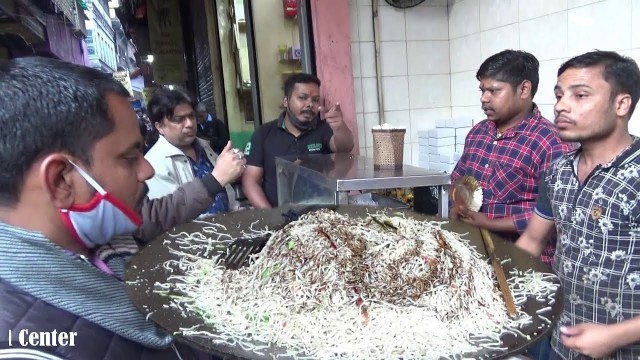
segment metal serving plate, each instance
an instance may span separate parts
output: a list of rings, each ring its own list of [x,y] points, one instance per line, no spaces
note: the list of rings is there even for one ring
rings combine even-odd
[[[205,324],[196,314],[184,318],[176,308],[165,306],[170,303],[170,299],[153,292],[155,282],[166,283],[170,273],[162,267],[163,262],[173,259],[177,260],[177,256],[169,253],[168,249],[173,243],[173,238],[166,233],[157,238],[132,259],[125,272],[126,288],[130,297],[139,310],[145,314],[160,327],[173,334],[183,328],[189,328],[200,325],[202,330],[215,333],[215,329]],[[533,316],[533,323],[520,330],[531,339],[509,334],[502,335],[502,344],[507,351],[484,349],[476,353],[464,354],[464,358],[502,358],[522,353],[526,349],[548,334],[556,322],[562,307],[562,291],[558,288],[553,306],[530,299],[523,305],[523,311]],[[262,210],[252,209],[215,216],[215,222],[225,226],[233,238],[241,237],[241,232],[257,221],[253,228],[274,228],[282,224],[285,220],[282,209]],[[283,348],[272,347],[262,355],[235,346],[214,343],[206,337],[176,335],[176,340],[187,343],[198,349],[227,358],[248,359],[271,359],[280,354],[279,359],[286,359]],[[503,265],[506,275],[514,268],[523,271],[533,269],[540,272],[552,273],[548,266],[512,244],[494,235],[497,257],[501,259],[512,259]],[[485,252],[479,229],[460,222],[450,222],[443,225],[444,229],[462,234],[481,253]],[[400,212],[396,209],[347,205],[336,208],[338,212],[354,217],[365,217],[370,213],[385,211],[390,215]],[[201,231],[205,224],[193,222],[177,227],[172,233]],[[543,315],[552,321],[551,325],[537,316],[536,311],[549,306],[553,307],[551,311]],[[408,211],[406,215],[419,220],[444,220]]]

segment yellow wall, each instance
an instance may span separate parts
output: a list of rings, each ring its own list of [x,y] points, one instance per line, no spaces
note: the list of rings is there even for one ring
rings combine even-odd
[[[259,81],[263,124],[276,118],[282,110],[283,84],[285,77],[282,72],[290,72],[300,68],[299,62],[279,62],[279,46],[285,44],[289,47],[300,44],[297,18],[292,19],[283,17],[283,0],[261,0],[252,2],[253,10],[253,17]]]
[[[240,105],[238,94],[238,82],[235,58],[235,49],[231,49],[232,23],[233,19],[229,18],[229,0],[216,0],[216,11],[218,19],[218,25],[224,82],[224,88],[226,101],[227,117],[229,128],[230,137],[236,147],[244,147],[249,135],[254,129],[253,123],[246,123],[246,115]]]

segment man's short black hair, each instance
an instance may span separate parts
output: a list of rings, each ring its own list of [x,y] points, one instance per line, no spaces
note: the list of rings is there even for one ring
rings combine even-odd
[[[306,73],[297,73],[299,74],[294,74],[288,77],[286,81],[285,80],[284,91],[285,97],[289,98],[290,97],[295,85],[299,83],[305,84],[309,84],[311,83],[315,84],[319,87],[321,86],[321,82],[319,78],[314,75]]]
[[[27,172],[39,158],[54,152],[65,152],[90,166],[95,143],[112,132],[115,126],[105,96],[110,93],[127,98],[131,95],[123,86],[109,75],[94,69],[49,58],[35,57],[26,57],[0,62],[0,204],[14,205],[19,199]]]
[[[196,105],[195,110],[197,112],[206,112],[208,111],[207,106],[204,102],[201,102]]]
[[[539,63],[535,56],[525,51],[513,50],[505,50],[487,58],[482,64],[476,74],[478,80],[489,78],[509,83],[515,91],[520,84],[526,80],[531,81],[531,94],[533,99],[537,91],[539,82]]]
[[[632,100],[629,113],[630,118],[640,98],[640,71],[637,63],[632,59],[611,51],[605,51],[595,50],[575,57],[562,64],[558,71],[558,78],[568,69],[573,68],[581,68],[602,67],[604,80],[611,86],[611,101],[619,94],[629,94]]]
[[[148,103],[147,108],[149,118],[152,124],[162,122],[165,118],[169,118],[173,117],[175,108],[181,104],[188,104],[195,108],[193,98],[184,90],[178,89],[159,88],[154,94]]]

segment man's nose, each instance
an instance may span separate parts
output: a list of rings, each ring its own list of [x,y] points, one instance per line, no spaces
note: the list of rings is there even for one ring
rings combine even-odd
[[[480,102],[484,104],[489,102],[490,100],[490,96],[488,92],[483,92],[481,93]]]
[[[192,128],[196,126],[197,124],[197,119],[194,115],[193,117],[188,117],[185,122],[185,126],[191,127]]]
[[[144,158],[142,158],[139,167],[137,177],[138,175],[138,180],[139,182],[143,182],[151,178],[155,175],[155,172],[153,168],[149,162]]]
[[[556,116],[560,114],[561,112],[565,112],[569,111],[569,107],[566,101],[564,101],[564,97],[560,96],[558,96],[556,102],[554,106],[554,112]]]

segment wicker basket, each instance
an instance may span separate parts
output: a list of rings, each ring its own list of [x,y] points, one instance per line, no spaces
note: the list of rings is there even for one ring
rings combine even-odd
[[[406,131],[405,129],[372,129],[374,144],[374,168],[388,168],[401,168],[403,165],[404,138]]]

